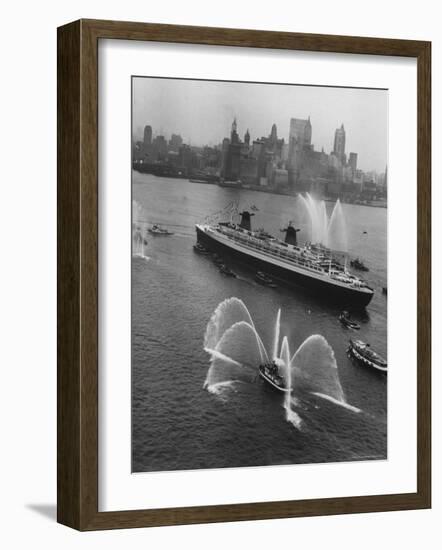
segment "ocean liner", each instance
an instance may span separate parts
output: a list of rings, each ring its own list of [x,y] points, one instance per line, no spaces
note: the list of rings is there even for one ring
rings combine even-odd
[[[251,218],[254,214],[244,210],[240,215],[242,220],[237,225],[234,221],[196,224],[197,242],[207,249],[230,257],[250,268],[262,271],[280,281],[309,289],[316,294],[345,306],[365,307],[373,297],[374,291],[365,281],[351,273],[335,258],[331,250],[321,245],[309,244],[297,245],[297,230],[290,222],[285,230],[285,241],[276,238],[263,230],[254,231],[251,227]]]

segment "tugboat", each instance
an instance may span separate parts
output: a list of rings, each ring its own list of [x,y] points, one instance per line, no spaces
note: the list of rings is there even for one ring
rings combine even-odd
[[[387,361],[371,349],[369,344],[359,340],[351,340],[350,338],[347,350],[348,356],[356,359],[360,363],[365,366],[367,366],[384,373],[387,373],[388,369]]]
[[[156,236],[169,236],[174,234],[166,229],[163,229],[160,225],[156,224],[155,224],[150,228],[148,229],[149,233]]]
[[[259,283],[270,288],[276,288],[277,286],[273,281],[273,279],[263,272],[262,271],[258,271],[255,276],[255,280]]]
[[[236,278],[236,274],[227,266],[225,264],[221,264],[219,269],[220,273],[221,273],[226,276]]]
[[[369,268],[365,265],[361,259],[357,258],[354,259],[350,261],[350,265],[355,269],[366,272],[369,271]]]
[[[267,382],[273,387],[280,391],[285,392],[290,392],[291,389],[286,387],[284,381],[283,377],[279,373],[279,369],[278,365],[277,360],[259,365],[259,375]]]
[[[216,253],[212,255],[213,261],[218,267],[220,267],[225,264],[224,263],[223,259],[217,254]]]
[[[347,328],[354,330],[358,330],[360,329],[360,325],[354,321],[350,320],[349,312],[344,310],[339,316],[339,320],[341,324]]]
[[[193,247],[194,251],[199,254],[206,255],[210,254],[209,253],[206,248],[199,243],[196,243]]]
[[[224,187],[240,188],[242,183],[241,180],[227,180],[221,179],[218,183],[219,186]]]

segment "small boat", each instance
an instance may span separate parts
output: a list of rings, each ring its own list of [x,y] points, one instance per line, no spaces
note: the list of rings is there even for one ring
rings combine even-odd
[[[204,246],[199,243],[196,243],[193,247],[194,251],[199,254],[206,255],[210,254],[209,253],[209,252]]]
[[[360,329],[360,325],[354,321],[351,320],[348,311],[343,311],[339,316],[339,320],[341,324],[347,328],[355,330],[359,330]]]
[[[348,356],[354,358],[361,364],[372,368],[381,372],[387,373],[388,368],[387,361],[377,353],[370,348],[370,344],[364,342],[360,340],[354,340],[350,339],[347,351]]]
[[[205,178],[191,178],[190,177],[189,182],[193,183],[197,183],[206,184],[214,183],[215,182]]]
[[[239,180],[234,181],[226,180],[220,180],[218,184],[219,186],[224,187],[229,187],[238,188],[240,187],[242,182]]]
[[[255,276],[255,280],[259,283],[269,287],[271,288],[275,288],[278,286],[274,283],[273,279],[263,272],[262,271],[258,271]]]
[[[173,235],[173,233],[163,228],[159,225],[158,224],[154,224],[151,228],[148,229],[148,232],[153,235],[158,236],[168,236]]]
[[[212,257],[215,264],[220,267],[220,266],[224,265],[224,261],[219,255],[215,253]]]
[[[224,264],[221,264],[219,270],[223,275],[230,277],[236,278],[236,274],[228,267]]]
[[[285,392],[290,392],[290,389],[285,386],[284,378],[279,374],[279,370],[278,365],[276,361],[265,363],[259,365],[259,375],[267,382],[273,387],[280,391]]]
[[[363,262],[360,258],[356,258],[350,261],[350,265],[355,269],[359,270],[360,271],[369,271],[369,269]]]

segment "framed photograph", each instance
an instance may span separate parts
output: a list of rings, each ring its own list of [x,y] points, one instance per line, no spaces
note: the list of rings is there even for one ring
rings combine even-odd
[[[427,508],[431,507],[430,440],[430,167],[431,149],[430,42],[88,20],[79,20],[58,29],[58,521],[79,530],[91,530]]]

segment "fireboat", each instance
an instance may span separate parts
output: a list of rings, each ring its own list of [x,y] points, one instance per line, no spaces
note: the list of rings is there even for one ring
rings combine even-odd
[[[283,377],[279,373],[279,369],[278,360],[273,360],[273,361],[265,363],[259,365],[259,374],[265,381],[278,390],[284,392],[290,392],[292,388],[286,387]]]

